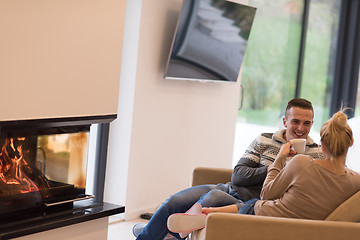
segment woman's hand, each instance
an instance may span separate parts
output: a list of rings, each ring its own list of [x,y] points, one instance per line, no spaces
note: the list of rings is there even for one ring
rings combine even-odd
[[[288,143],[283,144],[278,154],[279,155],[277,156],[282,155],[285,157],[293,157],[297,152],[292,149],[291,147],[291,145],[292,147],[291,142],[286,142]]]
[[[296,153],[291,147],[291,142],[286,142],[288,143],[283,144],[279,151],[279,152],[274,162],[271,166],[276,166],[280,169],[284,168],[289,158],[293,157]],[[269,172],[269,169],[268,170]]]

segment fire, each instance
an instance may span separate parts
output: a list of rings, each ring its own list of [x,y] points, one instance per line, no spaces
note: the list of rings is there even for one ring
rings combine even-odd
[[[23,147],[26,139],[24,138],[6,138],[1,150],[0,157],[0,183],[8,185],[8,191],[15,191],[20,193],[24,193],[36,191],[39,191],[39,189],[35,183],[29,178],[25,172],[28,167],[27,161],[24,157],[24,151]]]

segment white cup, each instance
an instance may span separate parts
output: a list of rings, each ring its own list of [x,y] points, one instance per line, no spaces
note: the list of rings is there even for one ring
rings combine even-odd
[[[306,140],[307,139],[293,139],[291,140],[290,140],[292,144],[292,148],[298,153],[303,153],[305,152]]]

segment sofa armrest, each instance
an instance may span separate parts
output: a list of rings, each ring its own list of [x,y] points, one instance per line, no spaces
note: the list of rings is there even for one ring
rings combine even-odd
[[[270,239],[283,240],[301,240],[305,239],[328,240],[352,240],[359,239],[360,233],[360,224],[352,222],[339,222],[319,220],[311,220],[283,218],[236,214],[224,213],[210,213],[207,218],[205,229],[193,232],[191,238],[193,240],[217,240],[221,239],[232,240],[266,240]]]
[[[231,181],[231,176],[233,171],[232,169],[218,168],[198,167],[193,170],[192,181],[192,186],[202,185],[205,184],[209,184],[226,183]]]

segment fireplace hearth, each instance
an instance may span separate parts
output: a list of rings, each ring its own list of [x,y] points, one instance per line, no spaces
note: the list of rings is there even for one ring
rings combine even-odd
[[[0,222],[2,223],[40,216],[60,211],[66,211],[73,208],[74,202],[94,197],[86,194],[86,173],[88,157],[89,133],[91,124],[108,123],[116,118],[115,114],[114,115],[100,116],[65,118],[42,119],[11,121],[0,121]]]

